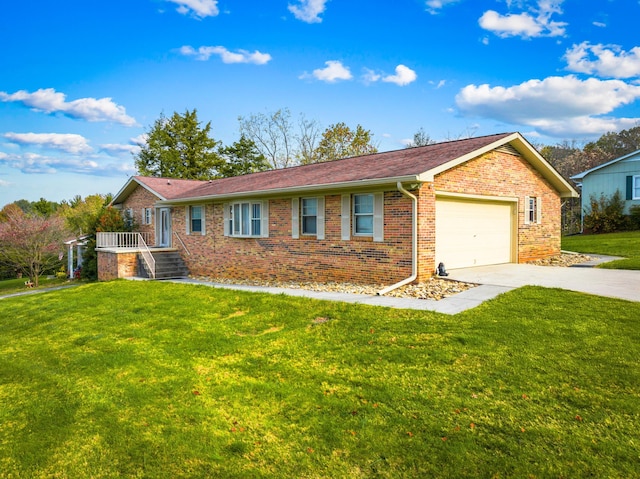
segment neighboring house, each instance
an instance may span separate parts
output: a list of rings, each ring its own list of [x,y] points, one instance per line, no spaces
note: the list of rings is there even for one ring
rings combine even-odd
[[[115,206],[129,210],[153,247],[172,247],[178,250],[192,275],[224,278],[388,284],[428,279],[441,261],[447,269],[533,260],[559,254],[561,230],[561,199],[579,195],[519,133],[505,133],[314,164],[208,181],[191,181],[137,176],[130,178],[112,202]],[[134,266],[123,269],[117,255],[133,253],[98,242],[99,279],[108,279],[132,273]]]
[[[640,150],[638,150],[583,172],[570,178],[581,185],[582,207],[583,215],[590,210],[590,199],[593,195],[597,200],[602,196],[610,197],[619,191],[623,200],[625,201],[624,214],[629,214],[629,208],[634,205],[640,205]]]

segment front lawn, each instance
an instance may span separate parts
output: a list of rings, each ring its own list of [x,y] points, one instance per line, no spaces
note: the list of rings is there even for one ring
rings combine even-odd
[[[603,268],[640,270],[640,231],[632,231],[628,232],[591,235],[583,235],[567,236],[562,238],[562,249],[575,252],[619,256],[626,258],[624,259],[606,263],[600,266]]]
[[[640,440],[640,304],[564,291],[529,287],[511,292],[457,316],[347,304],[168,283],[117,281],[84,285],[64,291],[0,300],[0,477],[27,478],[213,478],[255,478],[578,477],[637,478]]]
[[[28,291],[31,290],[24,283],[30,279],[28,278],[21,278],[5,280],[0,280],[0,295],[12,294],[12,293]],[[64,279],[41,277],[39,280],[39,287],[33,289],[41,289],[63,284],[68,280]]]

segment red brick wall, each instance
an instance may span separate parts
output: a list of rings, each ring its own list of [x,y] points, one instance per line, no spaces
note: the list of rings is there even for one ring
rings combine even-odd
[[[291,198],[270,199],[269,204],[269,238],[226,238],[223,233],[223,203],[205,204],[205,235],[186,235],[185,207],[172,207],[172,230],[181,238],[190,254],[186,253],[178,241],[174,241],[193,275],[242,279],[271,279],[283,281],[345,281],[357,283],[391,284],[411,275],[411,201],[394,189],[384,194],[384,242],[374,242],[370,237],[352,237],[350,241],[341,240],[341,195],[325,195],[325,240],[317,240],[315,236],[300,236],[299,240],[291,238]],[[524,262],[556,254],[560,252],[560,198],[552,187],[523,158],[504,152],[494,151],[436,176],[434,183],[427,183],[412,192],[418,197],[419,282],[428,279],[435,271],[435,207],[436,191],[491,196],[518,197],[518,260]],[[123,207],[134,209],[140,230],[153,232],[153,225],[140,225],[141,210],[154,204],[157,198],[141,186],[129,196]],[[536,196],[542,199],[542,224],[524,225],[524,196]],[[108,271],[113,271],[113,266],[105,262]]]
[[[151,240],[149,245],[155,245],[155,210],[154,205],[160,199],[141,186],[137,186],[137,187],[122,204],[123,212],[130,207],[133,211],[134,226],[135,232],[142,232],[149,233]],[[144,208],[152,208],[152,224],[143,224],[142,209]]]
[[[435,177],[435,190],[442,191],[491,196],[518,197],[518,259],[520,263],[560,254],[561,226],[561,199],[552,186],[523,158],[499,151],[493,151],[480,158],[472,160]],[[541,198],[542,204],[541,224],[533,224],[525,225],[524,220],[525,196],[535,196]]]
[[[98,251],[97,257],[98,267],[98,281],[107,281],[119,278],[124,278],[136,276],[137,262],[137,253],[133,252],[119,252],[119,253],[103,251]]]
[[[324,282],[333,281],[375,284],[389,284],[411,275],[411,201],[396,191],[388,191],[384,197],[384,213],[385,233],[383,242],[375,242],[369,237],[354,237],[349,241],[341,241],[341,195],[325,195],[325,240],[317,240],[315,236],[302,236],[298,239],[293,239],[291,233],[291,198],[273,199],[269,201],[269,238],[239,238],[225,237],[223,233],[223,203],[206,204],[205,219],[206,236],[185,234],[185,207],[174,207],[172,214],[173,231],[178,233],[191,254],[187,254],[179,247],[192,275],[218,277],[290,281],[313,281]]]

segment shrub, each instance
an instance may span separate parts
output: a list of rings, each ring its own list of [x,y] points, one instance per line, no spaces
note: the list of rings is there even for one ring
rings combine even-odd
[[[630,207],[629,212],[629,216],[632,228],[637,230],[640,229],[640,205],[635,205]]]
[[[584,228],[593,233],[609,233],[623,230],[628,227],[628,221],[623,213],[625,205],[619,190],[608,198],[603,193],[598,200],[595,195],[591,195],[589,209],[584,218]]]

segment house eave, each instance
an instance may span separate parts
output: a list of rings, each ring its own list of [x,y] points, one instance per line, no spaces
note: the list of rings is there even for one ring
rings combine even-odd
[[[607,162],[590,169],[577,174],[571,177],[572,180],[583,180],[585,176],[596,171],[607,167],[614,164],[628,159],[636,155],[640,155],[640,149],[635,151],[627,154]]]
[[[381,178],[335,183],[330,183],[278,188],[255,191],[243,191],[230,193],[188,197],[176,199],[165,200],[161,200],[156,203],[157,206],[167,206],[198,203],[213,201],[222,201],[243,198],[261,198],[291,196],[315,193],[350,190],[375,189],[384,186],[394,186],[399,182],[403,183],[420,184],[419,175],[411,175],[407,176]]]
[[[541,174],[558,192],[561,198],[578,198],[579,194],[519,133],[514,133],[497,141],[441,165],[419,175],[420,182],[434,182],[437,175],[447,171],[466,162],[483,155],[502,146],[509,144],[515,148],[529,164]]]
[[[122,188],[118,192],[113,198],[110,205],[116,205],[121,203],[134,191],[137,186],[141,186],[150,192],[161,200],[166,200],[166,198],[142,182],[138,180],[135,176],[131,176]]]

